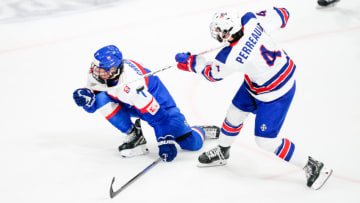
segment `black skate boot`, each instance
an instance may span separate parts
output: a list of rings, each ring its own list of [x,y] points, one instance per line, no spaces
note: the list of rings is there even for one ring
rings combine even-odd
[[[332,173],[332,169],[325,168],[323,163],[316,160],[311,157],[309,157],[307,165],[304,167],[305,173],[307,180],[307,186],[313,189],[317,190],[321,188],[325,183]]]
[[[131,157],[139,155],[147,154],[149,151],[147,147],[146,146],[146,140],[143,135],[141,128],[140,121],[140,119],[137,119],[134,126],[125,138],[124,143],[118,147],[120,152],[123,157]]]
[[[217,139],[219,136],[220,132],[220,128],[216,126],[197,126],[201,128],[205,131],[205,138],[210,139]]]
[[[335,5],[336,1],[337,2],[341,0],[319,0],[317,1],[318,5],[319,5],[323,7],[326,7],[330,5]]]
[[[230,147],[221,147],[219,144],[218,146],[206,152],[205,152],[198,157],[198,162],[199,160],[198,166],[201,167],[219,166],[227,164],[227,159],[229,159],[229,151]]]

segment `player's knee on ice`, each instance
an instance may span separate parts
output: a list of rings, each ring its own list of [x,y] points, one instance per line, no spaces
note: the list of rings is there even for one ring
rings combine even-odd
[[[177,142],[183,150],[196,151],[202,148],[205,137],[205,133],[202,129],[198,128],[194,129],[193,127],[193,130],[189,133],[185,135],[182,135],[186,137],[185,139],[178,139]]]

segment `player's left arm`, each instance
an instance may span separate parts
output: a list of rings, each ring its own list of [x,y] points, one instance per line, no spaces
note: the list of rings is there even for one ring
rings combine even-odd
[[[260,11],[256,13],[256,17],[261,24],[269,34],[272,32],[286,27],[289,19],[290,15],[289,11],[285,8],[284,8],[273,7],[268,9]]]

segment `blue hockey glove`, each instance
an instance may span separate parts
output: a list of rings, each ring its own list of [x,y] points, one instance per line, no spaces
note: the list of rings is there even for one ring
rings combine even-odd
[[[73,96],[75,103],[79,106],[86,106],[90,108],[94,103],[95,101],[95,95],[92,90],[85,88],[80,88],[76,90],[75,90],[73,94]]]
[[[159,156],[163,157],[165,162],[166,161],[169,162],[173,160],[177,155],[177,149],[175,145],[175,141],[173,136],[169,135],[166,135],[168,136],[158,138],[159,148]]]
[[[191,55],[191,54],[190,52],[184,53],[185,52],[181,53],[177,53],[175,57],[176,62],[186,64],[188,59]]]
[[[175,59],[178,63],[177,65],[178,69],[191,72],[195,72],[194,68],[195,64],[196,55],[191,55],[190,52],[186,52],[188,53],[180,53],[176,54]]]

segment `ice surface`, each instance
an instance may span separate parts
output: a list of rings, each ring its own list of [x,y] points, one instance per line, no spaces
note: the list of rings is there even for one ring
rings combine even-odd
[[[315,0],[298,1],[242,0],[207,0],[189,1],[144,0],[130,1],[123,0],[101,7],[47,15],[1,21],[0,28],[1,99],[0,104],[0,202],[52,202],[130,202],[172,202],[322,202],[360,202],[360,135],[359,131],[360,115],[360,95],[358,79],[360,74],[360,2],[356,0],[343,0],[333,8],[319,9]],[[124,136],[99,115],[91,115],[76,106],[72,99],[72,90],[84,86],[92,54],[103,45],[114,44],[121,49],[125,57],[135,60],[154,70],[173,63],[176,52],[189,51],[196,53],[219,45],[210,37],[208,25],[213,13],[219,9],[232,9],[242,11],[258,11],[271,6],[287,7],[291,14],[287,28],[273,35],[297,64],[297,92],[280,135],[287,137],[295,143],[297,148],[321,160],[334,169],[334,174],[320,191],[312,191],[305,186],[305,177],[301,170],[258,148],[255,143],[253,133],[254,117],[250,115],[233,147],[228,165],[214,168],[196,168],[197,157],[201,152],[213,147],[217,141],[208,141],[199,152],[180,152],[173,163],[161,163],[152,169],[113,200],[109,199],[109,188],[112,177],[116,177],[115,187],[120,187],[157,158],[157,148],[152,129],[143,122],[144,132],[149,142],[150,154],[129,159],[122,158],[116,150]],[[179,71],[174,68],[159,74],[188,120],[190,124],[214,124],[221,125],[231,100],[242,81],[242,74],[234,75],[221,82],[212,84],[195,75]],[[3,2],[0,8],[10,8]],[[206,56],[210,59],[213,53]]]

